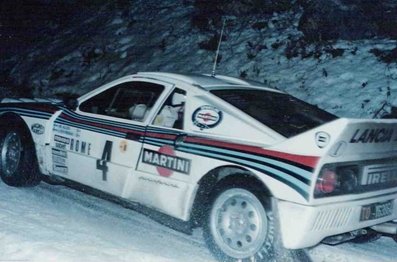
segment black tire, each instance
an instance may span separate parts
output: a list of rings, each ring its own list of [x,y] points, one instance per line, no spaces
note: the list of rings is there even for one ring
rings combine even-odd
[[[2,131],[0,137],[0,176],[3,182],[10,186],[19,187],[30,186],[34,186],[40,183],[41,179],[41,175],[39,169],[34,144],[28,130],[20,123],[11,123],[9,127]]]
[[[263,194],[263,187],[247,179],[232,179],[234,180],[221,181],[217,186],[211,195],[210,200],[211,205],[208,207],[206,220],[203,226],[204,236],[208,247],[218,260],[227,262],[244,261],[311,261],[303,250],[288,250],[283,247],[279,230],[277,213],[272,207],[272,203],[271,198]]]

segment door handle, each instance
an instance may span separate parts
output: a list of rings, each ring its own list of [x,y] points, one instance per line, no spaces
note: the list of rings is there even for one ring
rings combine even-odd
[[[127,133],[126,138],[127,140],[131,140],[138,141],[141,139],[142,135],[140,134],[131,133]]]
[[[175,139],[174,142],[174,147],[176,148],[182,144],[183,144],[183,143],[185,140],[187,136],[187,134],[178,134]]]

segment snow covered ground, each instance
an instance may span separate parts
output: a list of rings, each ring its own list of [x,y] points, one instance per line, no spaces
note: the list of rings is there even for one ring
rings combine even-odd
[[[88,262],[120,262],[124,261],[143,262],[206,262],[215,261],[205,246],[199,229],[192,236],[186,235],[164,226],[137,212],[107,201],[74,190],[63,186],[54,186],[43,183],[34,188],[11,188],[0,182],[0,261],[65,262],[83,261]],[[344,244],[336,246],[320,245],[314,248],[307,250],[314,262],[389,262],[396,261],[397,251],[397,244],[391,239],[384,237],[374,242],[365,244]]]

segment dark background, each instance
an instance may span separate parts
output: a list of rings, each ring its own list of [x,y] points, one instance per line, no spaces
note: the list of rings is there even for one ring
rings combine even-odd
[[[241,16],[264,15],[277,12],[302,8],[304,12],[301,18],[299,27],[308,41],[323,41],[335,39],[345,39],[352,40],[378,37],[397,38],[397,0],[342,0],[338,1],[328,0],[299,0],[295,1],[287,0],[220,0],[216,1],[210,0],[191,0],[197,10],[192,18],[193,25],[203,30],[211,30],[213,26],[217,26],[222,16],[227,15]],[[15,53],[29,47],[40,39],[49,37],[68,26],[79,16],[83,16],[85,10],[92,9],[111,1],[92,0],[88,1],[82,0],[78,1],[72,0],[13,0],[13,1],[0,1],[0,49],[2,56]],[[136,1],[119,0],[111,2],[116,9],[127,8]],[[187,2],[180,0],[181,5]]]
[[[262,30],[274,13],[288,12],[300,15],[298,28],[302,33],[302,38],[292,40],[285,48],[285,55],[288,59],[298,56],[304,57],[311,56],[316,56],[316,52],[306,51],[306,47],[311,44],[326,46],[329,41],[343,40],[384,39],[397,39],[397,0],[242,0],[174,0],[173,5],[194,9],[189,18],[192,30],[197,30],[201,34],[209,36],[208,40],[202,41],[198,43],[200,49],[212,51],[216,49],[223,17],[233,16],[238,21],[250,21],[252,28]],[[147,5],[145,9],[153,9],[161,0],[140,1],[136,0],[117,0],[113,1],[95,0],[15,0],[0,2],[0,85],[24,93],[33,89],[30,79],[36,69],[55,61],[61,57],[61,53],[67,53],[65,46],[59,49],[60,57],[52,57],[34,54],[35,48],[40,51],[55,48],[54,42],[48,41],[56,38],[72,49],[79,47],[71,39],[63,38],[64,32],[73,29],[73,33],[68,35],[84,33],[86,38],[100,37],[100,31],[94,31],[105,23],[104,18],[112,16],[99,15],[99,10],[106,10],[107,14],[121,13],[121,15],[133,17],[131,10],[134,5]],[[372,53],[387,63],[397,62],[397,47],[393,50],[384,52],[374,49]],[[85,62],[90,62],[107,53],[104,49],[92,48],[81,52]],[[33,63],[25,63],[26,70],[18,70],[25,73],[19,76],[12,75],[12,69],[23,64],[30,57],[38,60]],[[97,25],[86,29],[81,27],[79,23],[84,23],[90,16]],[[52,80],[65,73],[54,67],[50,76]],[[78,83],[81,72],[75,72],[70,83]],[[332,56],[340,55],[341,50],[331,49]],[[166,42],[158,44],[159,48],[166,49]],[[136,21],[131,17],[130,23],[133,27]],[[272,48],[278,48],[276,42]],[[83,42],[81,34],[79,41]]]

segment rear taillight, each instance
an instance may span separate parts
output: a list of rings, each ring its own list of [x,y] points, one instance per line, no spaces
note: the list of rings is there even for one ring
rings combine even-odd
[[[319,197],[333,196],[337,195],[348,194],[354,192],[357,188],[358,184],[359,170],[359,166],[355,165],[344,166],[332,165],[325,165],[321,170],[317,179],[315,186],[314,196],[318,198]]]
[[[318,177],[317,182],[315,188],[316,193],[321,194],[328,194],[334,192],[337,186],[338,181],[337,180],[337,175],[335,171],[329,168],[323,168],[319,176]]]

